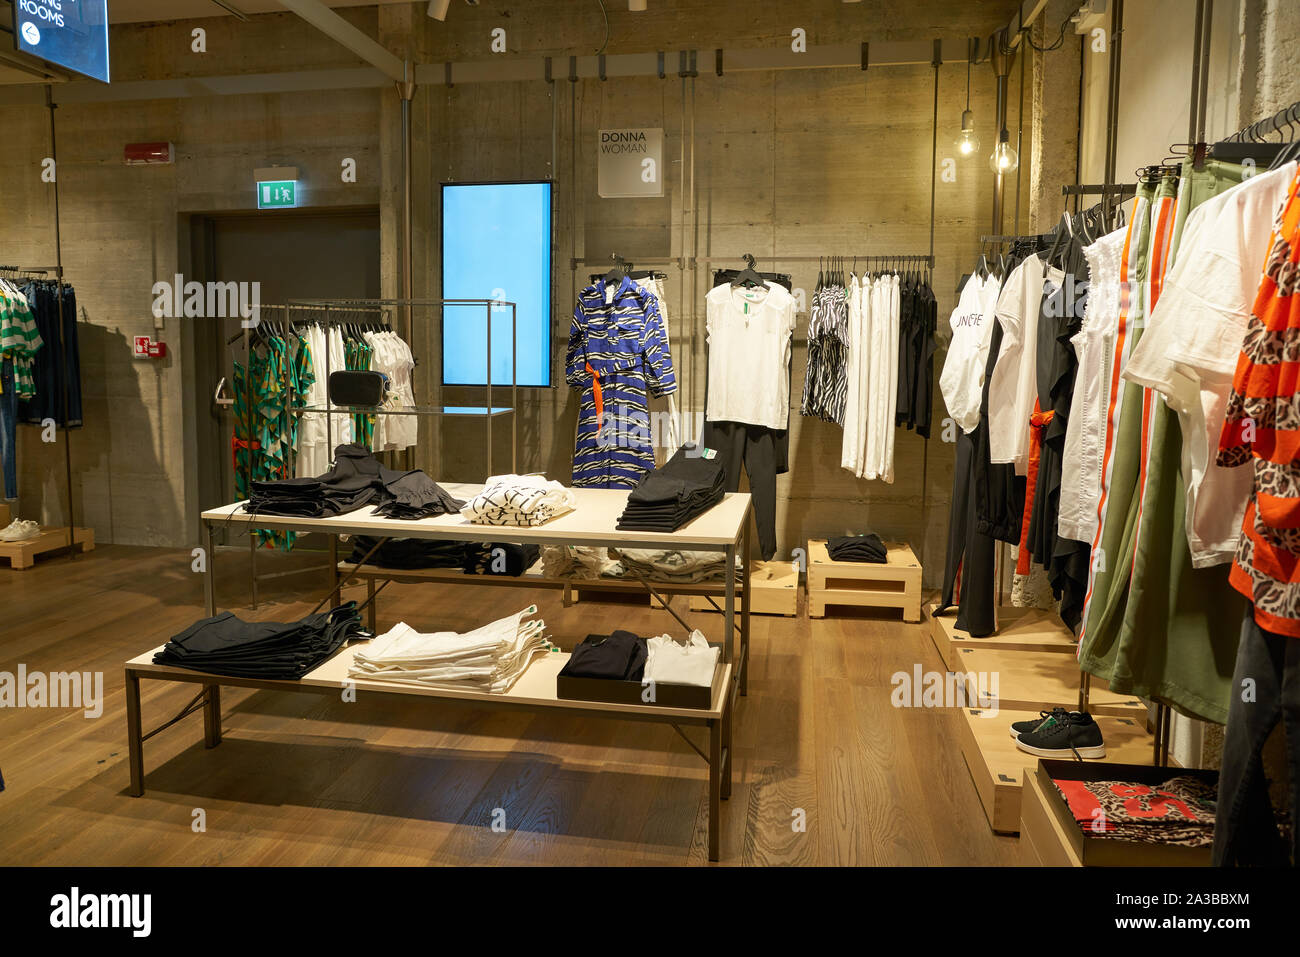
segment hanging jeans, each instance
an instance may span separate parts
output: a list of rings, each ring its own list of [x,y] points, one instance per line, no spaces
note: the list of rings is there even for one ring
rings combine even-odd
[[[3,469],[3,494],[5,499],[14,500],[18,495],[16,451],[17,397],[15,392],[13,362],[11,358],[5,358],[0,365],[0,465]]]
[[[1263,631],[1256,623],[1249,608],[1242,626],[1225,733],[1213,849],[1213,863],[1217,866],[1283,866],[1300,863],[1300,829],[1293,824],[1289,848],[1279,833],[1269,795],[1262,757],[1264,744],[1280,720],[1285,730],[1292,817],[1300,806],[1300,640]]]

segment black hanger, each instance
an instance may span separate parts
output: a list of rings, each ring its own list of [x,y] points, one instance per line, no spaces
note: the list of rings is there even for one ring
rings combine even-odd
[[[627,263],[619,254],[611,254],[611,259],[614,264],[608,272],[603,276],[603,281],[607,283],[620,283],[627,274],[631,264]]]
[[[730,283],[732,287],[744,286],[761,287],[766,285],[764,279],[755,271],[754,267],[756,262],[755,257],[748,253],[743,256],[747,266],[733,277]]]

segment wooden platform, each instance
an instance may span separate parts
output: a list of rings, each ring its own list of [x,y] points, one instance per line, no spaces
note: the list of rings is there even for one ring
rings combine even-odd
[[[1077,708],[1081,673],[1074,657],[1052,652],[1007,651],[961,648],[957,654],[955,671],[972,678],[976,683],[971,700],[984,700],[991,695],[1003,710],[1020,710],[1036,712],[1059,706],[1073,710]],[[1095,715],[1130,716],[1144,726],[1147,710],[1139,698],[1110,691],[1100,680],[1093,680],[1090,687],[1088,710]]]
[[[1019,749],[1010,734],[1010,723],[1038,717],[1038,710],[1000,710],[995,713],[967,708],[962,710],[963,720],[961,750],[984,809],[990,826],[997,833],[1017,833],[1021,825],[1021,793],[1027,775],[1032,775],[1039,759]],[[1100,716],[1096,718],[1102,730],[1107,756],[1096,763],[1150,764],[1153,756],[1153,737],[1146,732],[1142,718]]]
[[[12,568],[21,570],[33,567],[37,556],[47,553],[63,550],[68,547],[68,531],[66,527],[43,529],[36,538],[20,542],[0,542],[0,558],[8,559]],[[92,529],[78,528],[75,531],[75,542],[82,552],[94,550],[94,534]]]
[[[813,539],[808,542],[808,593],[809,617],[824,618],[828,607],[839,606],[901,609],[904,622],[919,622],[921,618],[921,590],[922,568],[908,544],[902,543],[887,543],[887,562],[882,564],[833,561],[829,556],[826,541]]]
[[[749,593],[752,597],[753,605],[751,609],[753,613],[793,617],[798,614],[799,580],[799,569],[796,563],[775,561],[754,561],[752,565]],[[690,611],[718,611],[722,606],[722,601],[715,597],[712,604],[705,596],[692,595],[689,600]]]
[[[1049,804],[1049,796],[1045,793],[1041,779],[1034,773],[1027,773],[1020,799],[1020,846],[1022,866],[1039,867],[1082,867],[1082,861],[1071,845],[1069,836]]]
[[[1077,646],[1073,635],[1055,612],[1034,608],[1005,607],[998,609],[998,632],[979,639],[956,627],[957,612],[954,608],[936,616],[933,603],[926,608],[931,639],[950,670],[957,670],[958,650],[964,648],[976,648],[989,650],[1047,652],[1074,654]]]

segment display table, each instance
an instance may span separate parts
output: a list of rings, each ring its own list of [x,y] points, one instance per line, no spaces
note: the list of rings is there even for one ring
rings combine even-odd
[[[556,677],[570,656],[554,652],[535,660],[511,689],[504,694],[434,689],[418,685],[347,678],[357,642],[343,649],[298,681],[231,678],[152,663],[157,647],[128,661],[125,666],[131,795],[144,793],[143,741],[198,709],[204,712],[205,745],[211,749],[221,742],[220,687],[229,686],[265,690],[338,694],[343,687],[354,687],[358,693],[393,696],[414,703],[459,703],[481,708],[548,711],[672,725],[684,736],[680,725],[702,726],[709,731],[708,753],[686,739],[709,765],[709,859],[719,859],[721,802],[731,795],[731,720],[738,697],[746,692],[750,626],[748,601],[741,602],[740,623],[736,622],[737,577],[707,585],[725,598],[725,633],[710,708],[697,709],[561,699],[556,694]],[[216,614],[214,527],[248,531],[264,528],[329,534],[331,591],[326,600],[337,606],[345,577],[363,566],[337,562],[337,542],[340,535],[533,544],[563,544],[722,551],[728,568],[741,556],[744,582],[749,578],[751,496],[736,492],[674,533],[619,531],[615,526],[627,502],[627,491],[574,489],[577,509],[538,527],[475,525],[456,513],[412,522],[378,517],[370,507],[330,518],[303,518],[249,514],[240,503],[202,512],[201,523],[206,556],[205,601],[207,616]],[[144,733],[140,702],[140,679],[166,680],[202,685],[202,691],[184,710],[154,731]],[[464,574],[454,577],[456,584],[536,587],[530,578]],[[482,486],[442,484],[448,492],[465,500]],[[410,572],[392,570],[392,579],[412,581]],[[367,578],[385,571],[366,566]],[[445,583],[452,578],[439,575],[429,579]]]

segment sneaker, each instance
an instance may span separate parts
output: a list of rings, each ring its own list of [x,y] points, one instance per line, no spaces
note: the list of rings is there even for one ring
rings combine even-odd
[[[1079,760],[1086,758],[1104,758],[1106,753],[1100,728],[1089,713],[1066,713],[1064,718],[1053,715],[1042,723],[1038,729],[1020,735],[1016,741],[1018,749],[1035,756],[1051,758],[1062,758],[1071,756]]]
[[[1069,713],[1065,708],[1057,707],[1049,711],[1040,711],[1040,718],[1014,722],[1010,725],[1010,733],[1013,738],[1017,738],[1022,734],[1035,731],[1047,721],[1054,719],[1060,720]]]
[[[40,527],[38,523],[26,520],[15,519],[5,528],[0,530],[0,542],[18,542],[36,538],[40,533]]]

